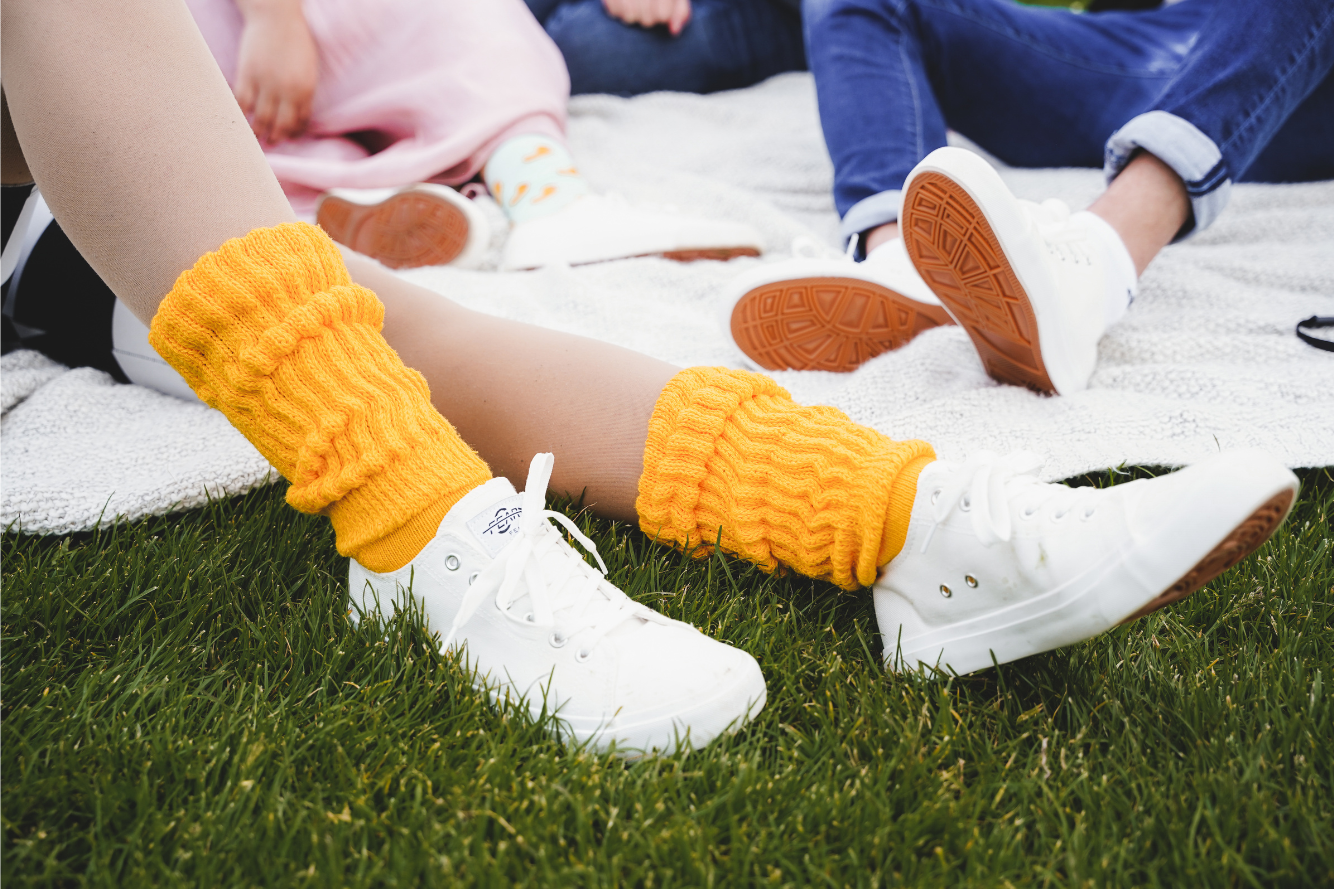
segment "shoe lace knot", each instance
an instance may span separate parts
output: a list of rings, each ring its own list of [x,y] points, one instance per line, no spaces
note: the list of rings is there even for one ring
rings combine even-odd
[[[659,616],[605,580],[607,568],[594,542],[581,532],[575,523],[563,514],[545,508],[545,495],[555,457],[547,453],[534,456],[525,487],[519,529],[513,540],[472,582],[441,648],[447,648],[483,601],[493,598],[498,608],[509,615],[520,600],[527,598],[529,609],[520,619],[528,623],[552,627],[551,644],[561,646],[576,636],[581,637],[581,652],[590,652],[604,636],[628,620],[654,621]],[[598,568],[589,565],[562,535],[561,527],[595,558]]]

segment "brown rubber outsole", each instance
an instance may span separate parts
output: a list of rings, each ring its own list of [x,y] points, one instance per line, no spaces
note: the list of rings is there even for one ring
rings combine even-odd
[[[658,255],[671,260],[682,262],[689,262],[701,260],[726,261],[737,257],[756,257],[760,255],[759,249],[751,247],[732,247],[730,248],[707,248],[679,250],[649,255]]]
[[[1216,547],[1180,579],[1165,591],[1123,622],[1128,623],[1187,597],[1255,551],[1267,541],[1288,514],[1294,499],[1294,493],[1288,489],[1274,496],[1238,526]]]
[[[922,304],[885,287],[859,279],[830,276],[799,278],[765,284],[744,293],[732,310],[730,326],[734,340],[746,355],[767,370],[817,370],[848,372],[883,352],[901,347],[923,330],[953,322],[943,307]]]
[[[590,265],[627,259],[658,257],[680,262],[690,262],[702,260],[723,261],[740,257],[755,257],[761,255],[757,249],[750,247],[735,247],[733,248],[709,248],[691,249],[653,253],[646,253],[603,259],[597,259],[575,263],[575,265]],[[513,270],[530,270],[539,266],[513,267]]]
[[[447,264],[459,256],[469,240],[469,221],[464,212],[443,198],[418,191],[405,191],[374,205],[360,205],[335,196],[328,196],[319,204],[316,221],[335,241],[376,260],[391,268],[406,268]]]
[[[969,334],[989,376],[1001,382],[1026,387],[1045,394],[1056,394],[1042,358],[1036,319],[1028,298],[984,215],[970,195],[947,175],[926,171],[913,179],[904,197],[901,230],[907,251],[919,274]]]

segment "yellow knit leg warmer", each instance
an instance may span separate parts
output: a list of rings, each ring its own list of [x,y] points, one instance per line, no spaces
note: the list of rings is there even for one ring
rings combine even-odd
[[[721,547],[770,571],[782,564],[806,575],[831,581],[848,590],[874,583],[878,567],[893,558],[903,546],[920,471],[936,457],[925,441],[894,442],[877,431],[857,425],[836,408],[798,406],[784,389],[765,376],[722,368],[695,367],[680,372],[665,386],[652,414],[636,506],[642,529],[651,536],[706,554],[721,533]]]
[[[424,377],[404,364],[380,334],[385,307],[372,292],[353,283],[338,250],[321,229],[301,222],[263,229],[229,241],[180,276],[152,319],[150,343],[206,403],[220,410],[291,483],[286,500],[299,511],[326,514],[334,525],[339,550],[376,572],[405,566],[434,536],[441,519],[465,493],[491,477],[484,462],[433,407]]]

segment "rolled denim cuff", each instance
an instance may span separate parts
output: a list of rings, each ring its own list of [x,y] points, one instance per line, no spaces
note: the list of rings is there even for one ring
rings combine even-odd
[[[841,241],[845,248],[852,236],[878,226],[898,220],[902,201],[902,190],[892,190],[878,193],[862,200],[853,205],[843,217],[840,226]]]
[[[1189,121],[1169,112],[1154,110],[1136,116],[1114,133],[1106,142],[1104,171],[1108,182],[1112,181],[1130,161],[1135,151],[1142,148],[1152,154],[1173,170],[1182,179],[1191,202],[1193,216],[1176,235],[1173,242],[1182,240],[1210,226],[1228,203],[1232,183],[1226,163],[1217,144]]]

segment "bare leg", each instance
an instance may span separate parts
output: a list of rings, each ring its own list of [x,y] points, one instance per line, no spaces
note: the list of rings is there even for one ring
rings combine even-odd
[[[1089,211],[1105,220],[1120,236],[1134,262],[1137,275],[1142,275],[1147,266],[1163,247],[1170,243],[1188,219],[1191,206],[1184,184],[1174,171],[1152,154],[1143,151],[1129,163],[1103,194],[1089,207]]]
[[[124,303],[146,324],[177,277],[205,253],[252,230],[296,219],[184,3],[125,0],[110,7],[81,0],[14,0],[3,5],[3,80],[13,124],[38,187],[73,243]]]
[[[387,307],[384,335],[406,363],[427,377],[434,403],[499,476],[520,480],[534,452],[549,451],[558,455],[550,488],[586,498],[601,515],[633,521],[649,421],[659,394],[679,368],[614,345],[473,312],[398,277],[357,254],[345,251],[349,269],[357,282],[375,291]]]
[[[12,125],[7,102],[0,91],[0,185],[29,185],[33,180]]]
[[[899,237],[899,222],[891,222],[877,227],[869,231],[866,235],[866,240],[863,251],[868,254],[881,244]]]
[[[178,275],[230,238],[292,219],[290,208],[244,118],[183,5],[135,0],[120,15],[74,0],[13,1],[3,6],[4,80],[18,133],[39,184],[72,241],[124,302],[147,324]],[[435,405],[497,472],[519,481],[533,453],[548,449],[559,455],[552,489],[585,494],[605,514],[632,519],[648,424],[656,399],[676,368],[626,349],[475,313],[398,278],[368,260],[347,254],[353,278],[379,295],[386,305],[385,337],[407,363],[427,376]]]

